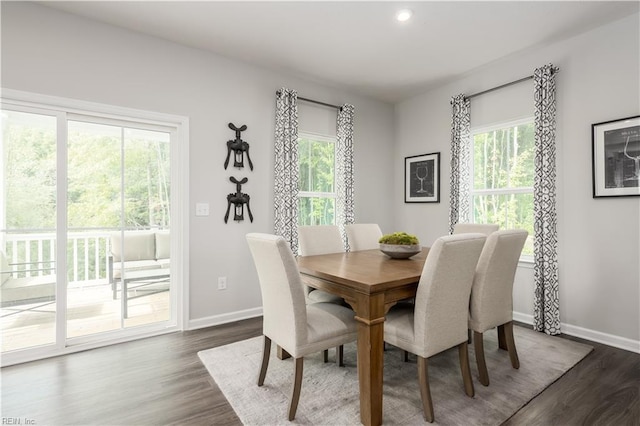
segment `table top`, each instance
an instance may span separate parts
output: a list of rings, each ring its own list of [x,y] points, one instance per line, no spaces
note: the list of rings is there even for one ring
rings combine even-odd
[[[408,259],[393,259],[382,253],[378,249],[320,255],[298,257],[297,261],[300,272],[303,274],[351,287],[365,293],[376,293],[419,281],[429,249],[424,247],[421,252]]]

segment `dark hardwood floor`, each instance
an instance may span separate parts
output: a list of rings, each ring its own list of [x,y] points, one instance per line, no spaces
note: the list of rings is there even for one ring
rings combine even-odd
[[[197,357],[198,351],[261,335],[262,319],[258,318],[225,325],[150,338],[1,369],[1,392],[2,424],[10,423],[14,419],[21,420],[20,424],[52,425],[237,425],[241,423]],[[507,421],[504,425],[640,425],[640,355],[587,341],[595,348],[586,358]]]

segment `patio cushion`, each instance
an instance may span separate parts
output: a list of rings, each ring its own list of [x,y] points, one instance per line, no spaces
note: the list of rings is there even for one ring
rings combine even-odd
[[[3,306],[23,304],[30,302],[35,302],[47,300],[53,300],[55,297],[55,275],[47,275],[45,276],[19,278],[11,278],[2,284],[0,294],[0,299]]]
[[[4,252],[0,250],[0,284],[4,284],[10,277],[11,275],[11,269],[9,265],[8,260]]]
[[[155,233],[155,247],[156,251],[155,258],[159,260],[160,259],[170,259],[170,235],[169,231],[159,231]]]
[[[121,233],[113,233],[111,236],[111,252],[113,256],[114,264],[121,260],[128,261],[134,261],[155,259],[155,232],[127,232],[125,236],[124,253],[122,253]]]
[[[125,270],[129,272],[134,271],[157,269],[161,269],[161,264],[154,260],[139,260],[135,261],[129,261],[125,262]],[[114,261],[113,266],[113,278],[120,278],[121,274],[121,263]]]
[[[121,277],[122,262],[124,261],[124,270],[128,272],[148,270],[167,269],[170,267],[170,230],[163,230],[161,231],[128,231],[124,233],[124,244],[122,244],[122,233],[116,232],[111,234],[111,259],[109,263],[109,269],[108,274],[110,282],[112,283]],[[121,259],[122,245],[124,245],[124,259]]]

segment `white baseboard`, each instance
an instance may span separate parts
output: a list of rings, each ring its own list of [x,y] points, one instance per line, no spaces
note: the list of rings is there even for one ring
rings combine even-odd
[[[610,334],[600,332],[565,323],[561,323],[561,329],[562,333],[576,337],[629,351],[636,353],[640,353],[640,341],[630,339]],[[187,330],[191,330],[224,324],[251,318],[262,316],[262,307],[250,309],[202,318],[189,321]],[[513,320],[528,324],[533,325],[533,316],[528,314],[513,312]]]
[[[193,330],[213,326],[219,325],[242,320],[262,316],[263,312],[262,307],[250,309],[217,315],[191,320],[189,320],[186,330]]]
[[[561,332],[565,334],[614,347],[629,351],[636,353],[640,353],[640,341],[630,339],[589,329],[565,323],[561,323]],[[533,323],[533,316],[528,314],[513,312],[513,320],[532,325]]]

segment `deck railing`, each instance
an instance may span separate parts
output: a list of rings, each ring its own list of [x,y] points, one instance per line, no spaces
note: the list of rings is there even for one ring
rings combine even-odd
[[[110,249],[110,236],[116,229],[100,229],[84,231],[70,231],[67,235],[67,277],[69,284],[89,281],[97,284],[107,284],[108,256]],[[55,275],[56,271],[56,236],[55,232],[12,232],[3,234],[4,244],[0,247],[4,252],[8,261],[13,267],[13,278]]]

